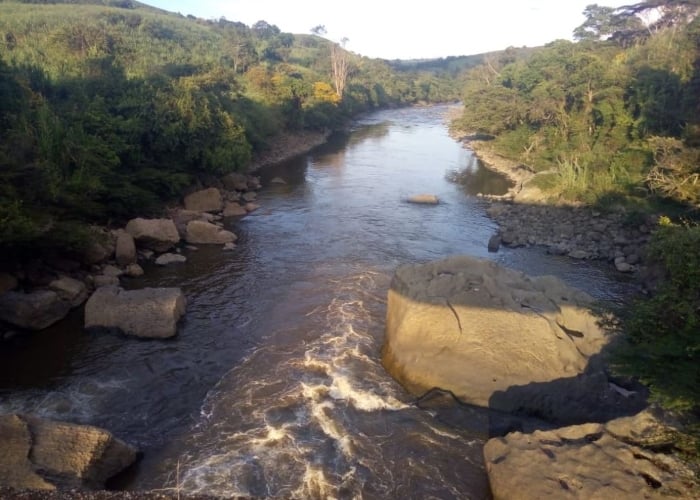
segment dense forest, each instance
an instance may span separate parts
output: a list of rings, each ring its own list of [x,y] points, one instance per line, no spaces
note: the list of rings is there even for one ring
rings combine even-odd
[[[654,397],[668,408],[700,416],[700,228],[697,224],[700,207],[700,0],[649,0],[617,9],[592,4],[584,10],[585,22],[574,31],[575,42],[557,40],[530,53],[518,54],[508,51],[490,57],[469,71],[464,95],[464,110],[456,125],[488,139],[483,146],[536,172],[533,182],[554,201],[591,204],[600,210],[624,210],[631,225],[654,215],[659,222],[646,256],[647,266],[661,270],[663,277],[650,297],[640,300],[624,312],[623,328],[627,335],[616,361],[619,372],[637,376],[651,387]],[[696,461],[700,450],[700,430],[695,419]]]
[[[205,178],[247,169],[254,154],[264,150],[279,133],[303,130],[333,130],[357,113],[374,108],[459,99],[457,79],[418,68],[395,69],[385,61],[361,57],[324,38],[321,26],[310,35],[292,35],[262,20],[250,27],[224,19],[205,20],[163,11],[129,0],[0,1],[0,251],[6,252],[49,247],[73,247],[84,243],[85,223],[105,223],[155,211],[166,200],[177,198],[185,188]]]

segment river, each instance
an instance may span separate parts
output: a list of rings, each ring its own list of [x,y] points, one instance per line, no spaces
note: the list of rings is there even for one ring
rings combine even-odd
[[[445,106],[381,111],[357,121],[353,129],[307,155],[261,171],[264,187],[259,196],[260,210],[229,225],[239,236],[237,250],[228,253],[212,247],[186,252],[188,263],[168,268],[147,267],[146,277],[130,280],[126,287],[181,286],[188,298],[188,312],[176,338],[170,341],[141,341],[117,335],[84,333],[80,310],[54,328],[7,343],[0,354],[0,412],[18,411],[102,426],[145,451],[142,462],[112,486],[129,489],[169,488],[187,493],[318,498],[489,498],[488,487],[481,456],[486,418],[479,410],[460,408],[451,413],[418,409],[413,398],[385,373],[380,363],[387,290],[395,267],[461,253],[491,259],[533,274],[554,274],[604,300],[624,295],[626,285],[609,276],[603,267],[548,255],[536,248],[487,253],[486,244],[496,225],[485,215],[486,204],[476,192],[501,193],[508,187],[502,178],[482,168],[469,151],[449,137],[444,122]],[[438,206],[410,205],[405,198],[416,193],[434,193],[442,200]],[[467,170],[466,185],[447,181],[448,173]],[[268,182],[278,176],[287,184]]]

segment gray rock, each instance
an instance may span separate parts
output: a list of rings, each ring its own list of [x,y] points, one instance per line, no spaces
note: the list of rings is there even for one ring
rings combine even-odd
[[[255,203],[249,202],[250,203],[246,203],[244,207],[247,213],[248,212],[249,213],[259,209],[260,207],[261,206]]]
[[[103,489],[105,481],[130,465],[136,460],[138,450],[118,439],[108,432],[96,427],[46,420],[31,416],[10,415],[0,415],[0,440],[3,444],[3,452],[0,456],[0,485],[21,489],[41,490],[72,489],[90,490]]]
[[[136,262],[137,258],[135,241],[132,235],[122,229],[117,234],[115,252],[115,261],[121,266],[126,266]]]
[[[99,288],[111,286],[119,286],[120,282],[119,278],[115,276],[99,275],[93,277],[93,283],[95,288]]]
[[[58,293],[50,290],[38,290],[28,293],[9,291],[0,296],[0,319],[18,327],[33,330],[42,330],[62,319],[67,315],[71,308],[71,302],[61,299]]]
[[[223,206],[223,198],[219,189],[213,187],[192,193],[186,196],[184,200],[185,209],[188,210],[198,212],[218,212],[222,210]]]
[[[49,284],[49,288],[57,293],[61,299],[69,302],[72,307],[76,307],[84,302],[88,297],[88,291],[86,285],[81,281],[68,277],[62,277],[57,280],[55,280]]]
[[[125,274],[130,277],[139,277],[143,275],[144,275],[144,271],[142,267],[138,264],[137,263],[133,263],[128,265],[125,270]]]
[[[574,259],[580,259],[578,260],[587,259],[591,257],[591,256],[589,252],[581,249],[577,249],[570,252],[569,252],[568,256]]]
[[[235,242],[237,238],[235,234],[229,231],[227,231],[214,224],[201,221],[191,221],[187,226],[187,234],[186,239],[189,244],[220,244],[222,245],[231,242]]]
[[[418,204],[435,205],[439,204],[439,200],[437,196],[433,194],[419,194],[415,195],[409,196],[407,200],[409,203]]]
[[[287,182],[283,179],[280,177],[275,177],[269,182],[272,184],[287,184]]]
[[[226,243],[223,247],[223,250],[227,251],[231,251],[236,249],[236,244],[232,242],[228,242],[230,243]]]
[[[224,217],[242,216],[248,214],[245,208],[239,204],[235,202],[227,202],[224,209],[223,213]]]
[[[164,266],[177,263],[184,263],[188,260],[185,256],[177,254],[169,253],[165,253],[156,258],[155,262],[157,265]]]
[[[243,201],[247,202],[251,202],[256,200],[257,198],[257,193],[253,191],[251,191],[244,193],[241,197]]]
[[[107,264],[109,265],[104,266],[102,270],[102,274],[106,276],[119,277],[124,274],[123,270],[113,265]]]
[[[488,251],[491,252],[496,252],[499,250],[501,243],[501,236],[497,234],[491,236],[488,242]]]
[[[149,219],[138,218],[130,220],[126,227],[126,231],[131,234],[138,245],[145,248],[158,252],[165,252],[174,246],[180,241],[180,237],[174,222],[170,219]]]
[[[227,190],[234,191],[246,191],[248,188],[248,180],[246,175],[234,172],[226,175],[221,180],[224,186]]]
[[[647,448],[655,438],[667,432],[647,411],[636,416],[617,419],[605,424],[591,423],[526,434],[515,432],[504,437],[489,440],[484,447],[484,457],[494,500],[547,498],[614,499],[626,500],[680,498],[700,498],[700,494],[692,472],[680,461],[668,454],[656,453]]]
[[[104,287],[97,290],[89,299],[85,308],[85,328],[98,328],[117,329],[128,335],[132,335],[145,338],[165,338],[174,336],[177,331],[177,323],[184,314],[186,309],[186,301],[185,297],[179,288],[149,288],[127,291],[117,287]]]

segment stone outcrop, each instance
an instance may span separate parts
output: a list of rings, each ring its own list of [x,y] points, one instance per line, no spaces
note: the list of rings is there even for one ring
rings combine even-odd
[[[116,329],[128,335],[147,338],[165,338],[174,336],[177,331],[177,323],[184,314],[186,309],[186,299],[182,292],[179,288],[148,288],[137,290],[124,290],[118,287],[108,286],[98,289],[89,299],[85,308],[85,328],[97,328]]]
[[[636,269],[641,260],[644,246],[648,243],[654,224],[650,221],[641,221],[636,224],[630,224],[622,213],[603,213],[588,208],[535,205],[493,203],[486,212],[501,226],[498,235],[505,246],[516,247],[534,245],[545,246],[550,254],[565,255],[577,259],[595,259],[606,260],[614,264],[619,272],[630,272]]]
[[[223,229],[215,224],[207,222],[195,220],[188,223],[187,226],[186,241],[191,244],[225,244],[231,242],[235,242],[237,238],[235,234],[229,231]]]
[[[384,367],[411,392],[419,396],[436,387],[450,391],[463,402],[506,412],[536,416],[551,422],[567,424],[606,419],[641,409],[644,397],[626,398],[611,389],[598,355],[609,340],[589,308],[592,300],[587,294],[569,287],[558,279],[550,276],[532,278],[489,261],[463,256],[426,264],[402,266],[396,271],[388,296],[386,334],[382,355]]]
[[[407,200],[409,203],[418,204],[435,205],[439,204],[439,199],[436,195],[430,194],[418,194],[410,196]]]
[[[545,431],[536,431],[532,434],[512,433],[505,437],[488,440],[484,448],[484,457],[494,500],[509,500],[543,498],[607,499],[700,498],[700,491],[693,479],[693,472],[671,455],[650,451],[667,443],[669,431],[647,411],[632,417],[620,418],[604,424],[586,424]]]
[[[124,230],[117,231],[115,254],[115,261],[121,266],[127,266],[137,262],[137,257],[135,241],[132,235]]]
[[[248,188],[248,179],[246,175],[236,172],[228,174],[221,179],[222,183],[227,190],[234,191],[246,191]]]
[[[9,291],[0,295],[0,319],[16,326],[31,330],[42,330],[62,319],[67,315],[71,308],[71,302],[63,299],[56,291],[39,289],[28,293],[16,291]]]
[[[85,489],[90,490],[104,488],[105,481],[133,463],[137,457],[137,450],[116,438],[107,431],[94,427],[46,420],[35,417],[10,414],[0,416],[0,440],[3,448],[0,454],[0,485],[20,489],[50,490],[59,489]]]
[[[131,234],[138,245],[158,252],[165,252],[176,245],[180,241],[180,237],[176,227],[171,219],[150,219],[136,218],[129,221],[126,227],[126,231]]]
[[[223,207],[223,198],[220,190],[214,187],[198,191],[197,191],[186,196],[184,200],[185,209],[196,212],[220,212]]]
[[[84,302],[88,297],[88,291],[86,285],[82,281],[72,278],[64,276],[50,283],[49,288],[58,294],[60,299],[69,302],[71,307],[76,307]]]

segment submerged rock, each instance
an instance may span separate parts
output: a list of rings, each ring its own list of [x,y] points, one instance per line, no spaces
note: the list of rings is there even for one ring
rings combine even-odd
[[[137,457],[137,449],[114,437],[111,433],[96,427],[47,420],[36,417],[11,414],[0,416],[0,440],[3,444],[3,450],[0,454],[0,485],[20,489],[48,490],[72,488],[92,490],[104,488],[105,481],[133,463]]]
[[[186,309],[186,299],[180,288],[146,288],[138,290],[126,290],[113,286],[107,286],[98,289],[89,299],[85,308],[85,328],[99,328],[116,329],[128,335],[146,338],[165,338],[174,336],[177,331],[177,323],[184,314]]]
[[[607,419],[640,410],[644,403],[643,397],[627,398],[611,390],[598,355],[609,340],[591,311],[592,299],[585,293],[569,287],[555,277],[531,278],[522,273],[502,267],[493,262],[464,256],[421,265],[402,266],[396,272],[388,294],[386,334],[381,360],[386,369],[411,392],[419,396],[436,387],[450,391],[463,402],[510,413],[531,415],[556,423],[575,423]]]
[[[188,260],[185,256],[178,254],[170,253],[166,253],[161,255],[155,260],[155,264],[162,266],[178,263],[184,263]]]
[[[411,196],[406,200],[410,203],[417,204],[422,204],[435,205],[439,204],[439,200],[437,196],[432,194],[419,194]]]

